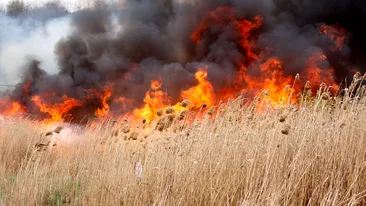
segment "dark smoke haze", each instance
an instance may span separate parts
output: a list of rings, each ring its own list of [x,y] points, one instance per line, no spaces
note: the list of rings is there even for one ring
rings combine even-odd
[[[162,0],[158,1],[144,0],[131,0],[119,6],[100,3],[93,8],[70,13],[59,13],[55,16],[39,13],[37,17],[26,16],[10,17],[0,14],[0,18],[6,18],[20,25],[25,22],[16,18],[30,19],[55,30],[57,26],[49,26],[51,22],[67,22],[69,30],[56,31],[60,37],[55,45],[47,45],[53,53],[50,60],[35,51],[37,58],[30,60],[24,67],[10,69],[21,71],[21,81],[10,97],[28,106],[31,102],[28,96],[37,94],[41,95],[52,90],[56,95],[51,98],[59,99],[63,94],[81,100],[85,99],[86,91],[92,88],[102,92],[107,85],[113,83],[113,93],[112,100],[119,97],[133,98],[141,104],[152,79],[161,78],[163,82],[163,88],[174,101],[178,101],[180,92],[196,84],[194,73],[201,67],[208,66],[208,77],[215,89],[231,86],[238,68],[246,56],[235,40],[235,35],[229,27],[211,27],[204,35],[201,44],[195,44],[190,38],[191,33],[199,24],[206,12],[222,6],[233,6],[236,17],[252,19],[257,14],[263,16],[263,24],[260,30],[257,41],[259,49],[272,48],[273,54],[285,63],[284,71],[294,75],[304,70],[307,59],[316,51],[321,51],[328,56],[328,66],[335,69],[336,78],[339,82],[351,74],[350,69],[356,67],[362,73],[366,71],[366,42],[364,38],[366,34],[360,21],[366,19],[366,2],[359,0],[350,1],[328,0],[203,0],[185,4],[184,1]],[[318,33],[318,26],[324,23],[331,25],[337,23],[343,26],[349,32],[346,44],[341,51],[331,51],[332,40]],[[92,114],[101,102],[96,99],[87,101],[84,106],[73,111],[74,115]],[[121,111],[120,106],[111,104],[111,111],[127,112],[133,108],[125,108]],[[13,62],[0,62],[0,70],[9,67]],[[24,95],[23,87],[30,81],[29,95]],[[7,37],[0,40],[0,51],[7,41]],[[130,78],[125,78],[126,74],[130,74]],[[58,64],[47,63],[49,60]],[[22,62],[24,58],[16,60]]]

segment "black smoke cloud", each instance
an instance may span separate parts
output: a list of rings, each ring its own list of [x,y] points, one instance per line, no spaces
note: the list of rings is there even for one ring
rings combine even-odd
[[[193,4],[172,1],[129,0],[122,7],[100,3],[91,9],[87,9],[70,14],[72,18],[71,24],[72,34],[59,40],[54,50],[59,68],[58,74],[49,75],[42,68],[42,63],[34,60],[25,67],[22,80],[10,96],[26,105],[30,104],[30,95],[41,95],[51,90],[56,94],[54,102],[64,95],[83,101],[84,107],[74,108],[71,112],[78,120],[86,115],[92,115],[101,102],[98,98],[85,100],[89,89],[94,89],[102,93],[107,86],[112,84],[111,111],[128,112],[134,108],[121,109],[119,104],[113,103],[113,100],[119,97],[131,98],[138,102],[135,107],[142,106],[144,96],[150,87],[151,79],[162,78],[163,88],[175,103],[180,100],[180,92],[196,84],[194,75],[198,68],[208,66],[209,79],[217,92],[221,88],[232,86],[238,69],[246,57],[244,51],[238,46],[236,34],[229,26],[213,26],[208,29],[201,44],[197,45],[190,38],[190,34],[198,25],[207,12],[223,6],[235,7],[237,17],[251,19],[258,14],[263,16],[263,26],[258,30],[257,43],[260,49],[271,48],[272,54],[285,62],[285,71],[293,75],[304,70],[308,58],[316,51],[324,52],[329,58],[326,64],[335,69],[336,79],[341,80],[349,74],[348,66],[360,66],[360,72],[364,72],[366,48],[362,27],[358,22],[366,16],[366,3],[359,1],[346,2],[338,0],[318,1],[246,0],[205,0],[197,1]],[[339,23],[346,28],[349,33],[345,46],[340,52],[331,51],[332,42],[326,37],[318,32],[318,26],[323,23],[332,24]],[[23,89],[28,82],[32,83],[28,94],[24,95]]]

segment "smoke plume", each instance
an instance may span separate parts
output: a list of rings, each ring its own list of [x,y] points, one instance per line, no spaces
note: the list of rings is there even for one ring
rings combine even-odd
[[[324,54],[327,58],[315,59],[317,68],[325,71],[332,70],[334,81],[337,85],[346,77],[352,75],[355,67],[361,72],[365,72],[366,41],[363,40],[365,35],[358,20],[366,17],[366,3],[346,2],[338,0],[317,1],[247,0],[198,0],[193,3],[170,0],[151,1],[147,0],[130,0],[123,3],[114,5],[99,3],[94,7],[70,13],[63,13],[58,16],[44,17],[32,17],[25,14],[21,17],[10,17],[0,13],[0,25],[8,31],[0,31],[0,64],[1,82],[13,83],[17,76],[19,81],[15,90],[11,93],[10,98],[26,107],[27,112],[37,114],[45,113],[34,105],[34,96],[40,96],[47,102],[55,104],[66,96],[79,102],[69,111],[77,121],[86,116],[93,116],[96,110],[103,105],[103,97],[108,90],[112,91],[108,98],[109,112],[113,114],[124,114],[144,105],[144,98],[151,85],[152,80],[158,79],[163,83],[161,89],[167,93],[172,104],[182,100],[181,92],[197,85],[195,74],[200,68],[207,68],[208,80],[212,85],[217,97],[224,96],[220,92],[226,89],[236,88],[237,77],[243,67],[248,74],[259,77],[266,71],[258,69],[272,56],[282,62],[283,73],[289,76],[294,76],[298,73],[308,73],[309,61],[315,58],[313,54]],[[319,31],[325,24],[339,29],[333,32],[344,31],[344,39],[338,42]],[[239,33],[236,20],[240,20],[240,25],[245,25]],[[128,104],[120,101],[121,97],[134,102]],[[36,57],[23,64],[29,54]],[[251,85],[244,78],[243,89]]]

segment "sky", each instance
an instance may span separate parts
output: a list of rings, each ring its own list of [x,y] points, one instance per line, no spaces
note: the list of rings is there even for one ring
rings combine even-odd
[[[75,9],[77,5],[83,5],[87,4],[88,1],[92,1],[93,0],[60,0],[65,7],[69,8],[71,10]],[[46,0],[22,0],[27,4],[31,4],[39,5],[45,2],[49,2]],[[0,0],[0,7],[5,7],[5,5],[8,5],[6,4],[12,0]]]

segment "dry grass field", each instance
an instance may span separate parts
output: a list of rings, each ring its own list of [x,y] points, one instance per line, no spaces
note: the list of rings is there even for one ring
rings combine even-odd
[[[203,118],[189,125],[186,120],[174,120],[170,127],[161,131],[155,130],[156,121],[149,128],[137,127],[129,127],[127,122],[108,121],[85,127],[63,124],[63,130],[44,135],[47,129],[31,120],[11,118],[3,118],[0,124],[0,205],[366,205],[366,112],[366,98],[349,98],[349,97],[333,99],[320,95],[310,104],[303,103],[300,107],[288,106],[275,109],[267,106],[264,100],[256,99],[252,104],[243,104],[244,100],[240,98],[213,109],[202,112]],[[47,146],[49,137],[54,138],[54,147]]]

